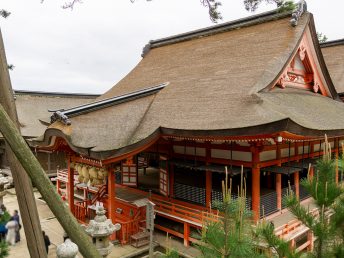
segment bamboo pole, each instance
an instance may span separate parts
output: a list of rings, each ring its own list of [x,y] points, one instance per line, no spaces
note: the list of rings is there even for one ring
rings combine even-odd
[[[25,172],[23,168],[16,158],[10,147],[6,143],[6,154],[7,154],[16,191],[19,207],[21,214],[27,242],[27,246],[31,257],[43,258],[47,257],[41,228],[36,204],[30,179]],[[13,92],[10,79],[2,36],[0,28],[0,104],[4,105],[5,109],[18,129],[20,128],[13,96]]]
[[[0,130],[13,151],[20,162],[50,208],[64,229],[70,237],[72,241],[78,245],[80,251],[84,257],[95,258],[99,258],[101,257],[89,238],[65,205],[58,194],[41,166],[33,154],[23,138],[1,105],[0,106]]]

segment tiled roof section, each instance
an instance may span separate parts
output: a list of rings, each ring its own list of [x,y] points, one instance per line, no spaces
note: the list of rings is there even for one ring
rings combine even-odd
[[[344,39],[339,39],[337,40],[331,41],[320,44],[322,53],[328,70],[332,79],[334,85],[336,89],[340,94],[344,94]]]

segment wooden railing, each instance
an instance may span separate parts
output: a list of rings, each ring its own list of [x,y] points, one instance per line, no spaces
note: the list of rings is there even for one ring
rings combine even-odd
[[[107,185],[102,185],[98,190],[97,192],[92,199],[90,203],[90,205],[95,205],[97,201],[101,201],[100,200],[107,192]]]
[[[84,223],[87,217],[87,201],[82,201],[74,204],[74,215],[78,221]]]
[[[116,222],[120,223],[121,224],[121,228],[120,232],[121,236],[120,235],[121,244],[125,244],[129,242],[131,236],[134,234],[138,233],[140,229],[140,220],[141,222],[140,212],[138,212],[135,217],[131,220],[127,221],[117,220]]]
[[[199,210],[178,204],[173,203],[153,196],[150,200],[155,203],[155,209],[158,213],[162,213],[166,216],[174,217],[175,219],[186,222],[195,226],[200,227],[205,224],[211,222],[217,221],[221,217],[217,214],[205,211]]]
[[[63,181],[64,182],[68,182],[68,169],[57,169],[57,180]],[[74,172],[74,184],[75,184],[79,183],[78,178],[78,174],[75,174]]]

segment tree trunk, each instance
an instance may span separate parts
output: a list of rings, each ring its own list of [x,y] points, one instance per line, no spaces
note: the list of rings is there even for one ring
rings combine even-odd
[[[90,239],[74,217],[63,202],[41,166],[35,157],[15,126],[6,113],[0,104],[0,131],[4,136],[11,148],[29,176],[56,217],[73,242],[75,242],[78,246],[80,251],[84,257],[95,258],[99,258],[101,257],[95,247],[91,242]]]
[[[19,207],[21,214],[27,242],[27,246],[31,257],[47,257],[38,214],[32,187],[31,182],[26,173],[7,144],[6,145],[6,152],[8,157],[15,186]],[[0,104],[2,104],[19,131],[19,124],[15,105],[13,95],[7,64],[1,30],[0,31]]]

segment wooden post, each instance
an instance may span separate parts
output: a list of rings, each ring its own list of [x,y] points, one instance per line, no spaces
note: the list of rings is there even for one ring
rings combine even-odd
[[[257,148],[253,146],[252,156],[253,160],[252,175],[252,210],[254,214],[253,216],[255,222],[259,221],[260,217],[260,177],[259,158],[259,152]]]
[[[277,201],[277,209],[280,210],[282,209],[282,175],[280,174],[276,174],[276,185]]]
[[[257,168],[253,168],[252,171],[252,210],[254,213],[254,221],[257,222],[260,218],[260,169],[259,167]]]
[[[338,147],[335,151],[336,164],[335,171],[335,181],[338,186],[339,178],[339,167],[338,163],[339,153]]]
[[[211,208],[211,204],[212,198],[211,200],[212,190],[212,172],[208,170],[206,170],[206,206],[209,210]]]
[[[174,196],[174,164],[170,164],[169,177],[169,194],[170,198],[173,198]]]
[[[294,177],[295,191],[295,195],[297,199],[299,199],[300,193],[299,188],[300,190],[299,186],[300,188],[299,175],[299,171],[298,171],[294,173]]]
[[[74,178],[74,168],[73,170],[70,166],[70,157],[68,157],[67,165],[68,171],[68,176],[67,191],[67,195],[69,208],[72,214],[74,214]]]
[[[91,243],[89,238],[63,202],[43,169],[33,154],[25,141],[16,127],[0,104],[0,131],[4,137],[19,161],[29,176],[48,205],[49,207],[73,242],[75,242],[78,246],[82,255],[87,258],[100,258],[101,256]],[[43,244],[44,255],[38,256],[30,256],[33,257],[47,257],[44,245]],[[37,242],[32,245],[37,248],[39,245]],[[40,231],[38,236],[42,237],[42,232]],[[31,231],[29,236],[35,237]],[[25,172],[19,176],[24,177]],[[25,191],[23,195],[29,195]],[[31,242],[31,238],[26,240]],[[35,241],[38,241],[36,236]]]
[[[115,201],[115,195],[116,197],[115,188],[115,174],[113,169],[109,169],[108,172],[108,217],[115,225],[116,221],[115,212],[116,212]],[[116,233],[115,233],[109,238],[112,240],[114,240],[116,235]]]
[[[309,172],[309,177],[312,178],[313,178],[314,174],[314,166],[311,166]]]
[[[190,233],[190,225],[188,223],[184,222],[184,246],[188,247],[190,244],[190,239],[189,241]]]
[[[6,143],[6,154],[8,158],[14,183],[19,207],[21,214],[29,252],[31,257],[39,258],[42,257],[47,257],[46,252],[36,204],[33,192],[31,181],[20,163],[15,156],[10,147]],[[3,107],[3,112],[7,112],[9,118],[14,124],[17,130],[20,131],[20,127],[13,95],[13,91],[7,65],[4,45],[2,37],[1,28],[0,30],[0,103]],[[3,119],[0,119],[1,123],[3,123]],[[32,111],[28,110],[26,111],[30,112]]]
[[[307,251],[312,252],[313,252],[314,246],[314,236],[312,231],[310,229],[307,234],[307,239],[310,243],[307,249]]]

